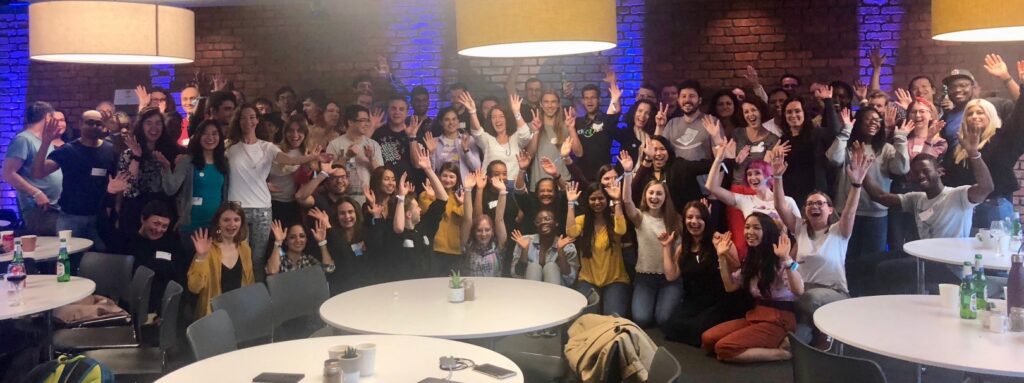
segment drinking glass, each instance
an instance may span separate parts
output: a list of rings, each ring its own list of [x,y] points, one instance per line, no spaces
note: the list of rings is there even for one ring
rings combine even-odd
[[[24,274],[13,274],[9,273],[4,275],[4,279],[7,283],[8,302],[9,306],[19,306],[22,304],[21,293],[23,286],[23,282],[28,276]]]
[[[1003,220],[998,220],[996,221],[992,221],[990,225],[990,230],[992,231],[996,231],[1004,235],[1009,233],[1008,230],[1009,229]]]

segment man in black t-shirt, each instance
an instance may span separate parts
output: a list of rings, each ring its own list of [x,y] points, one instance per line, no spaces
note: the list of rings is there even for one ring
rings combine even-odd
[[[592,84],[584,86],[582,90],[582,102],[586,112],[585,116],[577,118],[575,126],[584,152],[583,156],[576,161],[583,172],[584,176],[591,180],[596,180],[600,178],[596,173],[601,166],[612,163],[611,152],[611,144],[613,137],[618,130],[617,126],[621,112],[620,99],[622,93],[615,82],[612,75],[612,82],[608,85],[611,99],[606,113],[601,113],[599,109],[600,103],[600,88]]]
[[[178,238],[174,231],[168,232],[172,213],[164,202],[158,200],[154,200],[147,203],[141,211],[141,226],[139,231],[129,235],[123,248],[118,252],[134,256],[134,268],[145,266],[156,272],[152,284],[149,308],[151,312],[155,312],[159,309],[164,290],[168,282],[174,281],[185,286],[187,270],[193,257],[182,249]]]

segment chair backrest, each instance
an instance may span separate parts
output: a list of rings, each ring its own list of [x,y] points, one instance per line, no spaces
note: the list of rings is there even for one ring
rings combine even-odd
[[[179,312],[181,305],[181,298],[183,291],[183,287],[175,281],[169,281],[166,287],[162,299],[159,329],[159,347],[164,354],[177,344],[178,334]]]
[[[298,270],[276,274],[267,278],[267,283],[272,301],[274,323],[275,327],[292,319],[317,314],[322,303],[330,297],[330,292],[325,273],[321,267],[305,267]]]
[[[86,252],[83,257],[79,267],[77,275],[92,280],[96,285],[95,294],[107,297],[117,301],[126,302],[130,301],[129,282],[132,277],[132,269],[134,262],[134,256],[126,255],[92,252]]]
[[[261,283],[256,283],[251,285],[230,291],[212,299],[211,305],[213,310],[224,310],[231,319],[235,330],[235,340],[241,343],[260,338],[271,338],[274,326],[271,299],[266,287]]]
[[[154,271],[145,266],[139,266],[131,280],[129,304],[129,312],[132,317],[132,323],[138,337],[141,337],[141,328],[148,318],[150,297],[153,279],[156,276]]]
[[[591,288],[589,293],[587,295],[587,304],[582,311],[580,315],[587,314],[599,314],[600,295],[597,289]]]
[[[791,344],[793,374],[795,383],[825,382],[836,383],[885,383],[886,379],[881,367],[873,361],[865,359],[836,355],[818,350],[800,341],[794,334],[790,332],[788,336]]]
[[[236,342],[234,338],[234,330],[231,320],[226,312],[222,310],[217,310],[204,317],[192,323],[186,330],[186,335],[196,360],[202,360],[206,358],[233,351],[237,349]]]
[[[655,354],[648,374],[648,378],[647,382],[652,383],[675,383],[681,374],[681,366],[678,360],[664,347],[659,347]]]

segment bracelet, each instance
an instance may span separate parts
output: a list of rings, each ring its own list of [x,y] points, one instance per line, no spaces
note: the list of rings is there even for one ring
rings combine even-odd
[[[282,245],[282,241],[275,241],[274,243],[275,247],[280,247]]]
[[[404,203],[405,197],[405,196],[396,195],[395,198],[400,201],[403,201]]]
[[[850,186],[854,188],[858,188],[862,187],[862,183],[856,183],[852,182],[851,181]]]
[[[975,156],[971,156],[967,158],[974,160],[983,158],[980,152],[977,152],[979,153]]]
[[[323,247],[327,245],[328,241],[326,239],[318,242],[318,246],[321,247]]]
[[[578,206],[578,201],[569,201],[568,204],[575,207],[576,206]]]
[[[515,113],[514,116],[516,120],[522,120],[522,114],[520,113]]]
[[[507,190],[503,190],[499,192],[499,195],[507,195],[508,193],[508,191]]]
[[[625,171],[623,174],[623,176],[633,176],[633,172],[631,171]]]
[[[474,114],[476,113],[476,109],[467,109],[467,110],[469,113]]]
[[[30,196],[33,198],[34,198],[41,194],[43,194],[43,192],[42,190],[38,190],[38,191]]]
[[[773,178],[778,180],[782,180],[783,178],[783,176],[781,175],[774,175]]]

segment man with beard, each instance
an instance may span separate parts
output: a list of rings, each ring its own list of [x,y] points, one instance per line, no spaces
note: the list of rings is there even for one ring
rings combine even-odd
[[[348,193],[349,183],[348,174],[344,164],[339,164],[321,163],[321,171],[314,176],[310,181],[305,184],[295,193],[295,197],[300,206],[306,209],[316,208],[326,212],[334,211],[333,207]],[[325,187],[317,189],[322,183]]]
[[[123,172],[114,177],[118,156],[111,143],[102,140],[105,120],[113,117],[94,110],[83,112],[80,129],[81,137],[55,150],[47,156],[47,150],[58,134],[59,128],[57,121],[48,115],[44,124],[39,151],[33,159],[32,168],[32,177],[37,179],[45,177],[59,169],[63,172],[62,193],[59,203],[61,211],[57,219],[57,230],[72,230],[75,236],[92,240],[97,251],[105,251],[106,247],[99,235],[97,219],[101,212],[107,194],[115,194],[123,192],[127,186],[128,174]],[[131,162],[136,162],[140,159],[132,158]]]
[[[958,142],[958,135],[963,119],[966,104],[974,98],[974,89],[976,82],[972,73],[965,69],[953,69],[949,76],[945,77],[942,82],[948,93],[948,98],[954,107],[950,110],[946,110],[941,118],[946,124],[940,133],[941,137],[946,140],[949,146],[952,147]]]
[[[62,173],[58,170],[42,178],[32,178],[32,162],[40,148],[42,131],[48,116],[59,126],[59,121],[52,116],[57,113],[48,102],[37,101],[30,104],[26,110],[26,120],[25,129],[16,135],[8,147],[3,164],[3,179],[17,190],[17,202],[20,214],[25,223],[26,233],[38,235],[56,235],[55,228],[59,210],[57,202],[61,195]],[[47,154],[57,149],[52,144],[47,150]]]
[[[535,77],[532,77],[526,80],[524,90],[525,96],[521,110],[524,121],[528,123],[532,121],[534,116],[532,111],[540,109],[540,104],[543,88],[541,80]],[[516,83],[520,67],[522,63],[522,59],[516,59],[511,70],[505,85],[506,91],[509,95],[517,92],[517,88]]]
[[[610,102],[606,113],[601,113],[598,109],[600,105],[600,88],[596,85],[591,84],[584,86],[581,93],[583,105],[586,111],[586,116],[576,118],[575,126],[584,154],[577,162],[586,177],[596,177],[599,168],[603,165],[612,163],[611,153],[610,151],[613,134],[618,130],[617,125],[621,112],[620,99],[622,92],[617,85],[613,74],[609,83]]]
[[[714,142],[718,141],[721,137],[713,137],[705,130],[703,120],[705,114],[698,109],[701,102],[700,91],[700,84],[695,81],[686,81],[681,83],[678,98],[678,106],[682,113],[680,117],[669,119],[663,129],[662,135],[671,142],[676,156],[689,161],[699,161],[713,158],[712,150]]]

